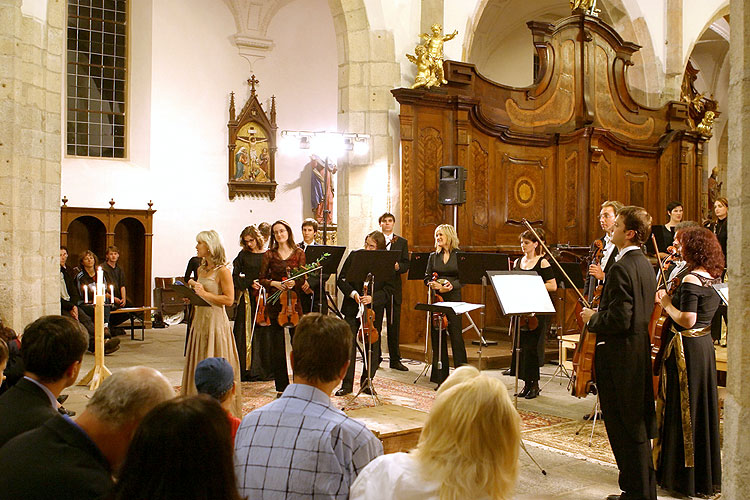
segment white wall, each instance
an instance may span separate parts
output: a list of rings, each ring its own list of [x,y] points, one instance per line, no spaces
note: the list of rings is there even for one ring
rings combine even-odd
[[[245,225],[285,218],[297,232],[302,220],[310,215],[309,201],[310,177],[300,172],[308,160],[302,155],[276,154],[277,197],[271,204],[267,199],[227,199],[227,130],[229,95],[234,90],[238,114],[249,94],[249,66],[229,40],[236,31],[234,20],[224,3],[193,0],[133,0],[131,13],[130,154],[128,160],[87,160],[64,158],[62,170],[62,194],[68,196],[70,206],[108,207],[107,200],[115,198],[117,208],[145,208],[150,198],[154,203],[153,276],[180,275],[193,252],[195,233],[212,227],[222,234],[229,258],[236,256],[238,235]],[[330,10],[325,0],[297,0],[279,11],[267,33],[276,45],[267,58],[255,64],[254,73],[259,80],[258,93],[267,110],[272,93],[277,97],[277,125],[282,129],[334,130],[336,122],[337,70],[335,38]]]

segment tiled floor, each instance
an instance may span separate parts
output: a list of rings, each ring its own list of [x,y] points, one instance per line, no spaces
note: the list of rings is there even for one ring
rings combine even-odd
[[[554,499],[575,500],[603,500],[608,494],[619,493],[617,485],[617,469],[610,465],[571,456],[529,442],[526,449],[547,472],[546,476],[541,473],[525,452],[521,452],[521,471],[514,498],[520,500]],[[121,349],[112,355],[105,357],[105,364],[112,371],[135,365],[153,366],[165,374],[174,385],[180,385],[184,360],[183,353],[185,334],[185,325],[176,325],[165,329],[147,330],[144,342],[130,340],[129,336],[118,337],[122,340]],[[590,412],[594,401],[592,397],[581,400],[571,397],[566,389],[566,380],[555,379],[545,389],[539,397],[533,400],[519,399],[518,408],[576,419]],[[384,368],[378,371],[378,376],[388,377],[411,384],[424,366],[420,362],[406,362],[410,372],[400,372]],[[86,387],[75,386],[63,391],[71,395],[65,406],[80,413],[91,394]],[[514,378],[503,376],[497,369],[484,372],[500,379],[512,390],[514,385]],[[542,370],[542,385],[546,382],[554,371],[554,366],[548,364]],[[81,374],[85,374],[93,365],[93,355],[86,354]],[[425,376],[416,383],[427,387],[434,387]],[[660,490],[659,499],[686,498],[672,496]]]

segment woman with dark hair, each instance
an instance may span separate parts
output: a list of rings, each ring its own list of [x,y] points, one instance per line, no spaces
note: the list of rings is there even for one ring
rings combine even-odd
[[[543,349],[540,360],[539,344],[544,341],[551,322],[551,317],[547,315],[540,315],[531,320],[521,322],[519,344],[520,348],[519,369],[519,379],[524,380],[524,386],[517,396],[532,399],[537,397],[540,391],[538,382],[540,377],[539,369],[543,362]],[[557,291],[557,285],[551,265],[544,255],[544,251],[539,240],[532,231],[526,230],[519,236],[523,256],[514,262],[514,270],[524,270],[533,271],[541,276],[549,293]],[[541,228],[535,231],[544,240],[544,232]],[[511,370],[515,370],[515,366],[511,366]]]
[[[295,244],[291,227],[288,223],[282,220],[278,220],[271,225],[271,232],[269,248],[263,255],[259,276],[259,283],[264,287],[269,296],[280,290],[294,290],[297,295],[310,289],[305,277],[296,280],[287,280],[287,272],[306,264],[305,252]],[[283,305],[279,301],[273,304],[267,304],[266,308],[271,324],[269,329],[271,340],[271,357],[276,391],[282,393],[289,383],[286,359],[286,347],[284,329],[278,322],[278,317]],[[293,336],[293,328],[290,328],[290,336]]]
[[[681,202],[677,201],[672,201],[667,204],[666,210],[668,217],[667,223],[663,225],[656,225],[652,226],[652,232],[658,245],[659,255],[662,259],[668,255],[666,250],[672,243],[675,237],[676,227],[683,219],[683,207]],[[655,250],[652,239],[649,239],[646,243],[648,254],[655,255]]]
[[[719,242],[724,258],[724,268],[722,278],[725,278],[725,271],[728,264],[727,244],[728,232],[728,199],[721,197],[715,200],[713,209],[716,216],[716,221],[708,225],[709,229],[715,234]],[[727,313],[727,307],[722,302],[717,310],[712,322],[711,335],[714,341],[718,343],[723,347],[726,347],[727,330],[723,328],[723,323],[728,322]]]
[[[20,354],[21,343],[20,339],[14,330],[5,326],[0,319],[0,341],[4,341],[7,352],[7,356],[4,367],[2,360],[4,356],[0,355],[0,365],[3,369],[4,373],[0,381],[0,396],[4,393],[24,376],[25,367]]]
[[[174,398],[157,406],[146,415],[137,429],[130,445],[112,496],[114,500],[146,499],[151,500],[241,500],[236,485],[233,460],[233,446],[229,421],[219,403],[207,395]]]
[[[234,259],[232,275],[235,289],[235,295],[238,299],[233,330],[239,356],[241,375],[241,381],[262,380],[269,380],[273,379],[272,367],[270,357],[270,338],[268,334],[268,328],[257,325],[253,327],[257,304],[257,297],[261,286],[258,279],[264,253],[263,246],[263,238],[255,226],[248,226],[240,233],[240,245],[242,249]]]
[[[679,492],[687,496],[712,495],[720,490],[721,468],[718,396],[717,392],[715,351],[709,334],[712,319],[721,299],[711,285],[720,282],[725,263],[719,242],[709,229],[691,226],[678,234],[683,256],[690,271],[681,282],[672,296],[666,295],[661,299],[662,306],[674,323],[664,339],[666,347],[661,367],[661,375],[657,403],[658,434],[654,444],[654,464],[657,470],[657,481],[665,489]]]

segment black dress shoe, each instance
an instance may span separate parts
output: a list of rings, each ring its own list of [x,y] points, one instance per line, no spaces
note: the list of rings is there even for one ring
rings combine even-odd
[[[524,385],[523,389],[518,393],[516,395],[521,398],[525,398],[531,389],[532,388],[528,385]]]
[[[610,495],[604,500],[621,500],[621,495],[617,494],[612,494],[614,495]]]
[[[62,415],[66,415],[70,417],[75,416],[77,412],[65,409],[62,405],[58,408],[58,412]]]
[[[69,395],[67,394],[61,394],[61,395],[57,397],[57,401],[61,404],[65,402],[68,399]]]
[[[340,397],[347,395],[352,393],[352,390],[350,389],[341,388],[334,393],[335,396]]]
[[[105,341],[104,346],[104,354],[109,355],[119,350],[120,346],[120,339],[113,338]]]
[[[536,398],[539,394],[540,390],[538,386],[533,386],[524,396],[525,399],[532,399]]]
[[[502,375],[509,376],[514,376],[515,374],[511,369],[507,369],[503,371],[502,370]]]
[[[395,370],[402,371],[409,371],[409,369],[399,361],[399,362],[390,364],[390,368]]]

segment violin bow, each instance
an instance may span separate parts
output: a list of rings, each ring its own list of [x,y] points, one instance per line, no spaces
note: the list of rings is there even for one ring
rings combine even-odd
[[[534,235],[545,251],[546,254],[551,258],[578,296],[585,307],[590,309],[591,307],[590,303],[585,298],[565,271],[546,245],[543,240],[534,229],[527,219],[523,218],[522,222]]]
[[[659,252],[658,244],[654,234],[652,232],[651,236],[653,244],[655,249],[657,261],[659,262],[659,275],[664,286],[666,291],[667,287],[666,277],[664,273],[664,266],[663,262],[660,257]]]

